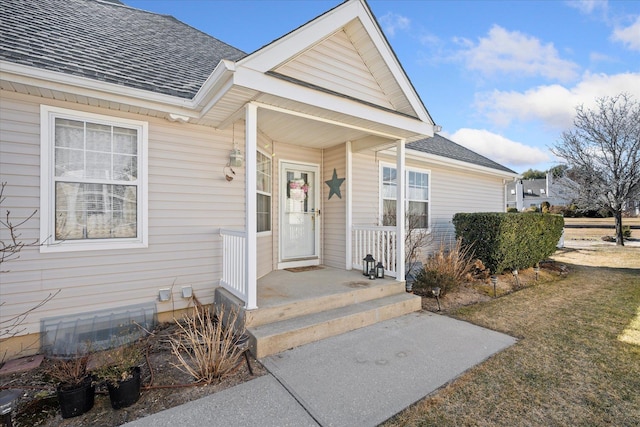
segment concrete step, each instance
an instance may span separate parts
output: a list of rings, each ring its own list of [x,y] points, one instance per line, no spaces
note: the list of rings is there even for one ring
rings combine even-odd
[[[416,311],[421,310],[421,297],[403,292],[323,311],[304,315],[272,323],[249,327],[247,331],[250,336],[250,348],[255,357],[262,358],[285,350],[333,336]]]
[[[360,287],[346,292],[323,295],[310,295],[308,299],[297,300],[279,305],[267,307],[260,307],[255,310],[245,311],[244,316],[245,326],[249,328],[294,318],[356,304],[388,296],[405,293],[405,283],[391,280],[384,282],[380,280],[370,282]]]

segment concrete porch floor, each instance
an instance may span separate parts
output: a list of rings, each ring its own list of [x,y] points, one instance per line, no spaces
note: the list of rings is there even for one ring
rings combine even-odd
[[[394,284],[398,283],[395,278],[386,276],[382,279],[371,280],[359,270],[345,270],[320,265],[307,271],[292,272],[287,270],[275,270],[257,280],[257,301],[258,309],[274,307],[343,293],[349,293],[355,290]]]

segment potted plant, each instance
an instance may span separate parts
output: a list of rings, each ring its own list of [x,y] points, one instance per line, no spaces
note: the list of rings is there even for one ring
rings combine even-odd
[[[71,359],[61,359],[55,360],[47,371],[47,375],[51,380],[57,384],[56,389],[61,412],[63,418],[69,418],[81,415],[90,410],[94,406],[95,390],[95,386],[87,370],[88,354]]]
[[[117,409],[127,407],[137,402],[140,396],[141,384],[141,370],[140,365],[143,354],[142,349],[138,343],[124,345],[101,353],[97,357],[96,368],[92,371],[97,380],[105,383],[108,389],[112,408]]]

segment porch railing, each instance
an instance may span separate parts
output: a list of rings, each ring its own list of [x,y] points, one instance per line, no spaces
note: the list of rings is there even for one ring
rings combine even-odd
[[[220,233],[223,242],[222,269],[222,276],[220,284],[223,287],[246,303],[248,300],[248,294],[249,290],[245,274],[245,263],[246,253],[245,249],[246,241],[246,232],[242,231],[225,229],[220,229]]]
[[[377,262],[382,262],[385,270],[385,274],[395,277],[397,276],[396,265],[397,251],[396,253],[397,241],[396,227],[390,226],[374,226],[352,225],[352,267],[362,270],[363,266],[363,260],[367,254],[371,254]]]

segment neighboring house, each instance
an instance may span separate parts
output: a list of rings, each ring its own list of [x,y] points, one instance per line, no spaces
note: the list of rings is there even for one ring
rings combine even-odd
[[[341,322],[351,328],[420,308],[419,298],[403,293],[404,249],[404,221],[407,211],[419,217],[421,226],[451,236],[451,216],[460,211],[504,211],[504,185],[518,174],[434,134],[436,127],[364,0],[349,0],[249,55],[170,17],[134,9],[109,0],[0,0],[3,21],[0,31],[0,179],[7,184],[3,209],[9,210],[16,224],[38,210],[20,229],[23,241],[40,240],[40,246],[25,247],[18,259],[2,265],[1,322],[28,311],[53,292],[61,290],[56,297],[27,316],[16,337],[2,343],[9,356],[28,346],[40,331],[45,345],[51,345],[50,337],[70,343],[122,329],[138,314],[168,320],[191,303],[191,294],[204,304],[233,301],[242,306],[248,326],[269,305],[272,321],[311,309],[320,310],[336,298],[303,302],[278,287],[293,280],[283,269],[325,267],[312,274],[319,284],[295,282],[306,292],[343,287],[351,296],[372,284],[391,282],[388,301],[382,298],[378,307],[400,306],[399,312],[378,308],[373,320]],[[367,253],[373,253],[393,280],[366,282],[357,274]],[[251,328],[253,348],[259,356],[321,337],[313,332],[292,341],[277,337],[281,347],[259,347],[260,331]],[[276,295],[283,303],[270,307],[266,297]],[[359,296],[341,305],[360,306]],[[309,319],[295,318],[290,322],[302,324]],[[385,211],[403,220],[390,220]],[[321,330],[343,331],[335,326]]]
[[[507,208],[515,207],[520,211],[531,207],[535,207],[541,209],[543,203],[547,202],[552,206],[564,206],[568,205],[573,201],[569,190],[559,181],[553,178],[552,173],[548,172],[544,179],[520,179],[510,182],[506,186],[506,204]]]

